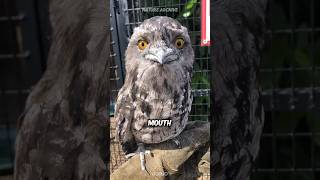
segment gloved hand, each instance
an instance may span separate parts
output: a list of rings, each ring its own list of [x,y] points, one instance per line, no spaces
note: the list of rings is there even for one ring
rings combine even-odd
[[[139,155],[135,155],[126,162],[111,174],[111,180],[121,180],[125,179],[132,180],[152,180],[156,179],[163,180],[169,177],[172,179],[196,179],[202,173],[209,173],[207,166],[210,167],[210,152],[209,148],[210,128],[209,122],[193,121],[194,122],[189,122],[183,132],[176,138],[180,143],[180,147],[179,149],[172,139],[162,143],[151,145],[146,145],[146,150],[150,150],[151,153],[145,155],[146,167],[146,171],[142,171],[140,165],[140,160]]]

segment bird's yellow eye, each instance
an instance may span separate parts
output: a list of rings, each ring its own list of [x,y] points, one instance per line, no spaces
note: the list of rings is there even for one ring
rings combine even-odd
[[[148,42],[145,40],[139,40],[138,43],[138,48],[141,50],[143,50],[148,46]]]
[[[180,49],[184,47],[184,43],[185,43],[184,39],[180,37],[181,38],[177,38],[175,44],[176,47]]]

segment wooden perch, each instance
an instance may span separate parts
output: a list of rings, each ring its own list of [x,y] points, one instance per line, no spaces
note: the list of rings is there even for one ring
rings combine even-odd
[[[146,171],[142,171],[140,165],[140,160],[138,154],[131,158],[118,169],[111,174],[111,180],[121,180],[125,179],[136,180],[142,180],[140,179],[149,180],[158,179],[163,180],[168,178],[173,179],[186,179],[191,180],[203,175],[204,179],[211,179],[208,175],[210,172],[210,156],[209,158],[210,151],[209,147],[210,133],[210,123],[198,121],[189,122],[186,128],[177,138],[181,144],[181,149],[177,148],[177,145],[171,140],[158,144],[146,146],[146,150],[151,150],[151,154],[146,156]]]

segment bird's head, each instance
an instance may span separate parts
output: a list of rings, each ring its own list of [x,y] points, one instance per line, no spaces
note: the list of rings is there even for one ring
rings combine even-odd
[[[192,68],[193,63],[194,59],[194,53],[192,48],[190,39],[187,28],[183,26],[176,20],[172,18],[163,16],[157,16],[146,20],[139,26],[134,29],[134,32],[131,37],[129,43],[126,53],[126,64],[134,64],[137,66],[149,67],[152,66],[156,67],[161,66],[161,67],[166,66],[175,66],[179,65],[183,67],[188,67]]]

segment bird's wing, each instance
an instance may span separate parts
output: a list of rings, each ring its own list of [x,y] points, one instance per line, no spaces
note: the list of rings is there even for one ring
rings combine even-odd
[[[252,166],[254,161],[258,155],[260,138],[262,131],[264,115],[259,89],[258,78],[259,67],[261,56],[261,49],[263,45],[263,39],[264,23],[266,0],[249,0],[245,1],[239,0],[220,0],[214,2],[212,6],[214,7],[212,22],[214,43],[212,60],[213,64],[212,83],[211,84],[214,95],[212,101],[214,113],[213,114],[213,124],[212,145],[214,146],[212,159],[214,179],[221,180],[231,179],[238,180],[249,179]]]
[[[106,131],[109,117],[104,110],[109,107],[110,68],[110,48],[109,1],[93,0],[55,0],[49,2],[50,19],[52,31],[51,43],[46,66],[46,70],[39,81],[32,89],[27,99],[25,111],[21,118],[21,123],[15,144],[15,163],[14,179],[20,180],[33,179],[84,179],[91,180],[104,178],[108,172],[107,165],[108,154]]]
[[[117,123],[116,128],[116,137],[117,139],[120,143],[126,155],[127,154],[133,152],[137,149],[137,146],[133,135],[131,129],[131,125],[134,114],[134,109],[131,102],[130,97],[128,94],[123,94],[121,90],[120,89],[115,107],[115,119]]]

